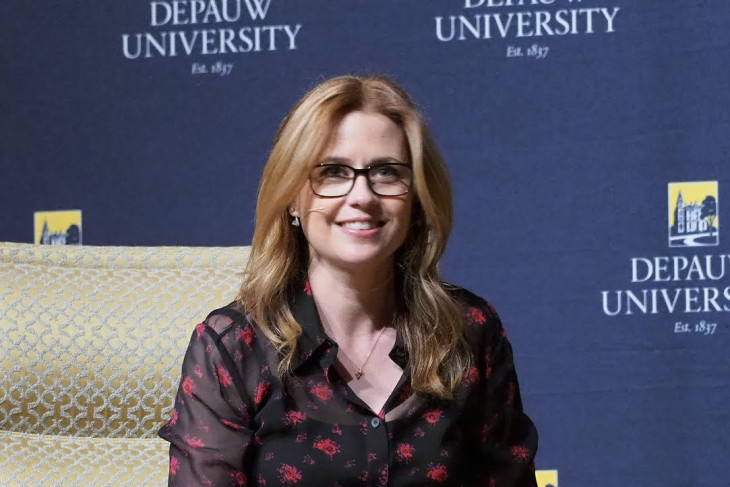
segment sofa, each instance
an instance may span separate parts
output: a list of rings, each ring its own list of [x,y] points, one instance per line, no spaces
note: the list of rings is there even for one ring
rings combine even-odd
[[[0,486],[138,486],[166,485],[168,444],[155,435],[170,414],[179,378],[182,357],[195,324],[203,320],[209,311],[234,300],[248,253],[248,248],[42,246],[29,244],[0,243],[0,414]]]

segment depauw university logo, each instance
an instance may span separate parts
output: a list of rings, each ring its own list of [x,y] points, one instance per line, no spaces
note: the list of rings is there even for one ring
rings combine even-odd
[[[558,487],[558,470],[540,470],[536,472],[536,478],[538,487]]]
[[[56,211],[34,212],[34,243],[46,245],[81,245],[82,241],[81,210],[68,210],[64,211]]]
[[[669,247],[690,247],[717,246],[719,242],[719,214],[718,185],[717,181],[705,181],[703,182],[673,182],[668,184],[668,239]]]

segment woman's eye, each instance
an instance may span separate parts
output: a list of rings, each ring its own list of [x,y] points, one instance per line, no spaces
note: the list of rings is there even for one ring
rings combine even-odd
[[[342,167],[336,166],[328,166],[323,168],[322,172],[320,174],[321,177],[328,178],[346,178],[348,177],[346,169]]]
[[[379,178],[391,178],[398,177],[399,173],[395,167],[389,166],[379,166],[376,170],[374,175]]]

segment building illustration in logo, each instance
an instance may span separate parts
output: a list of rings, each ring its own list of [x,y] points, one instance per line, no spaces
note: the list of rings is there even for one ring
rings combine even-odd
[[[80,244],[80,230],[78,226],[74,224],[70,225],[66,231],[64,232],[51,233],[49,229],[47,219],[44,222],[40,240],[37,244],[46,245],[76,245]]]
[[[707,182],[697,182],[669,183],[668,191],[669,199],[669,247],[691,247],[714,246],[719,245],[719,219],[718,184],[715,180]]]
[[[34,237],[34,243],[44,245],[81,245],[82,240],[81,221],[81,210],[69,210],[62,211],[34,212],[34,224],[35,228]]]

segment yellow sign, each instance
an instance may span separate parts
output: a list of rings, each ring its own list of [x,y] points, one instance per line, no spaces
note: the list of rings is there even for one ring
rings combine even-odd
[[[48,245],[81,245],[82,241],[82,215],[81,210],[67,210],[63,211],[56,211],[34,212],[34,243]]]
[[[717,181],[704,181],[702,182],[674,182],[668,184],[668,213],[669,247],[688,247],[715,246],[719,244],[719,194]]]
[[[558,470],[540,470],[536,471],[536,475],[537,483],[538,487],[558,487]]]

